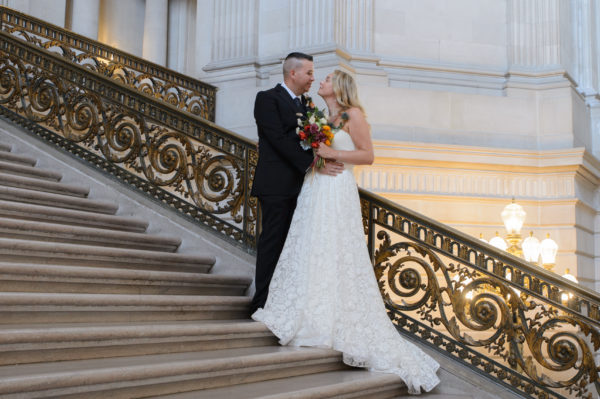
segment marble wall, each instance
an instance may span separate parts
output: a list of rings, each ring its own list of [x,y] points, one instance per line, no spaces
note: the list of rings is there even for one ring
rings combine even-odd
[[[600,289],[600,198],[598,191],[600,172],[600,0],[127,0],[1,0],[1,4],[13,7],[93,37],[105,42],[218,86],[217,123],[248,137],[256,138],[252,109],[255,93],[282,81],[281,61],[289,51],[298,50],[314,54],[317,81],[337,67],[355,75],[372,129],[377,155],[374,166],[356,168],[358,184],[471,234],[491,236],[497,231],[504,235],[499,213],[514,195],[527,212],[524,231],[533,230],[540,239],[548,232],[559,243],[558,273],[568,267],[585,285]],[[316,95],[318,84],[314,84],[310,94]]]

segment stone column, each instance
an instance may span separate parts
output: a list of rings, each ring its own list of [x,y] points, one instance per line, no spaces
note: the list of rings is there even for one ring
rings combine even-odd
[[[143,44],[143,58],[155,63],[162,65],[166,65],[167,49],[168,9],[168,0],[146,0],[145,9]]]
[[[71,30],[86,37],[96,40],[98,39],[99,18],[100,0],[72,0],[72,5]]]
[[[255,16],[256,0],[218,0],[214,6],[214,15],[212,55],[213,62],[227,60],[254,57],[256,49]]]
[[[598,68],[596,27],[598,7],[595,1],[587,0],[580,0],[575,2],[573,11],[574,15],[574,36],[575,40],[574,74],[578,84],[578,91],[587,96],[595,96],[598,92]]]
[[[540,69],[557,68],[560,64],[560,51],[561,47],[560,32],[560,5],[559,0],[508,0],[509,38],[509,60],[511,68],[524,69]]]
[[[291,0],[290,9],[290,25],[289,48],[294,49],[312,48],[334,43],[334,0]]]
[[[361,53],[368,53],[372,51],[373,45],[373,6],[374,8],[373,0],[336,0],[335,9],[335,19],[336,23],[334,37],[337,44],[351,51],[357,51]]]
[[[142,57],[142,52],[145,0],[102,0],[100,4],[100,10],[98,36],[98,40],[109,45],[130,53],[137,56]]]
[[[195,36],[194,41],[195,45],[193,53],[189,55],[193,57],[193,61],[194,68],[193,75],[202,79],[206,73],[202,68],[211,62],[212,45],[213,41],[214,7],[214,0],[197,0],[195,16],[195,21],[191,22],[195,25]]]
[[[61,27],[65,27],[66,7],[66,0],[27,0],[23,5],[27,3],[29,4],[29,9],[27,12],[21,8],[17,8],[30,15]],[[14,2],[15,5],[22,2]],[[11,7],[10,1],[8,6]]]

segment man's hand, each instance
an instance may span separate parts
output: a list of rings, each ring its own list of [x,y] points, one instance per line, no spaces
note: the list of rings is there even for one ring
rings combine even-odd
[[[325,160],[325,164],[322,168],[318,169],[318,172],[322,174],[333,176],[335,176],[343,172],[344,168],[344,164],[336,161],[334,160]]]

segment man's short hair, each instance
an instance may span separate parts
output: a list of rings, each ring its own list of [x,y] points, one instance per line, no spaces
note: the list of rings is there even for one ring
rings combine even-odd
[[[301,65],[301,61],[304,60],[313,61],[313,57],[307,54],[299,52],[292,52],[287,55],[284,61],[283,66],[283,73],[284,77],[288,76],[291,70],[293,70],[297,68]]]

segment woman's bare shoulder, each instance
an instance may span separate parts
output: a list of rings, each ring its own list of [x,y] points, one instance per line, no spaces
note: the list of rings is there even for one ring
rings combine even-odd
[[[350,107],[345,111],[348,115],[350,117],[360,117],[364,119],[364,114],[362,110],[360,108],[356,107]]]

